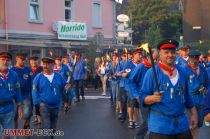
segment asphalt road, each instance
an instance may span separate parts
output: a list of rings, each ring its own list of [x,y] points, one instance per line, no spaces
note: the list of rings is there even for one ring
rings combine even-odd
[[[127,123],[122,123],[118,120],[114,109],[110,104],[109,98],[100,96],[100,93],[95,91],[86,91],[86,100],[76,103],[73,104],[71,109],[66,114],[64,111],[60,111],[59,118],[57,126],[57,129],[62,131],[64,132],[64,136],[60,137],[56,137],[56,139],[111,139],[133,139],[135,135],[135,129],[132,130],[127,128]],[[200,131],[200,133],[198,139],[209,139],[210,137],[210,128],[205,126],[203,126]],[[33,138],[37,139],[37,137],[33,137]]]

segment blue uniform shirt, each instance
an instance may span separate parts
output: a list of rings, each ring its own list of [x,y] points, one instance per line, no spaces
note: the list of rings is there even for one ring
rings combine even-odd
[[[63,77],[65,81],[67,81],[69,76],[72,76],[72,72],[71,74],[70,70],[67,65],[63,64],[62,63],[61,69],[57,71],[56,72],[60,73],[62,77]]]
[[[189,130],[189,123],[187,118],[185,115],[185,107],[190,108],[192,108],[194,105],[193,101],[189,92],[188,89],[187,79],[184,73],[180,67],[176,66],[176,68],[178,71],[179,75],[177,83],[174,87],[169,78],[166,74],[164,74],[160,67],[156,65],[155,69],[157,73],[158,80],[160,91],[163,91],[161,103],[155,103],[151,105],[148,105],[150,112],[149,111],[148,123],[148,127],[149,131],[162,134],[166,134],[170,135],[175,134],[182,133]],[[154,94],[156,90],[154,78],[152,69],[149,69],[146,74],[143,80],[141,91],[141,98],[143,102],[147,96]]]
[[[16,72],[18,76],[20,81],[20,86],[23,99],[24,98],[29,98],[31,94],[32,88],[32,78],[33,74],[30,68],[28,67],[19,68],[17,67],[13,67],[10,69]]]
[[[204,94],[200,94],[198,91],[201,86],[203,86],[207,88],[207,74],[204,68],[202,67],[204,66],[199,65],[199,73],[197,77],[196,75],[192,69],[188,66],[185,66],[185,73],[187,74],[188,80],[189,91],[192,96],[193,100],[196,105],[203,105],[204,100],[205,96]]]
[[[73,76],[74,80],[83,80],[85,77],[85,75],[87,71],[87,66],[83,60],[84,59],[80,59],[76,64],[74,70]]]
[[[146,73],[149,68],[142,64],[138,64],[137,66],[131,74],[129,78],[130,82],[131,94],[131,99],[133,99],[137,97],[138,96],[140,96],[140,90],[142,86],[143,79]]]
[[[176,63],[175,61],[176,65],[179,65],[181,67],[187,66],[188,62],[189,61],[187,61],[181,57],[179,56],[176,57]]]
[[[119,75],[119,72],[120,72],[120,64],[118,63],[118,64],[117,63],[115,67],[113,67],[113,73],[112,73],[112,81],[119,81],[119,77],[118,76],[115,76],[115,73],[116,75]],[[115,76],[115,77],[114,76]]]
[[[33,104],[36,105],[42,102],[48,107],[51,108],[59,108],[61,99],[62,98],[66,95],[64,95],[65,91],[64,92],[66,83],[63,77],[58,73],[54,72],[54,76],[52,82],[52,83],[45,77],[43,73],[38,74],[35,78],[33,82],[33,91],[32,89]]]
[[[39,67],[35,67],[37,68],[33,70],[31,67],[31,69],[33,73],[32,77],[32,81],[34,79],[37,74],[42,72],[43,71],[43,67],[41,66],[37,66]]]
[[[120,70],[125,73],[126,68],[127,66],[127,62],[122,60],[120,62]],[[122,78],[121,76],[119,86],[121,87],[125,87],[125,78]]]
[[[206,116],[209,112],[210,114],[210,68],[207,68],[206,72],[207,70],[208,80],[207,81],[208,91],[207,95],[204,101],[203,110],[204,116]]]
[[[0,103],[6,103],[7,105],[3,106],[5,105],[0,105],[0,113],[6,113],[14,110],[14,107],[13,100],[17,101],[15,102],[17,103],[22,101],[21,91],[20,89],[20,85],[19,81],[18,76],[14,71],[10,70],[9,71],[9,72],[7,76],[7,80],[3,80],[2,77],[1,73],[0,76]]]
[[[132,73],[138,64],[136,64],[131,60],[129,60],[128,63],[127,67],[131,69],[130,73],[128,75],[125,79],[125,87],[126,91],[128,91],[130,95],[131,98],[131,92],[132,88],[131,87],[133,86],[130,85],[130,81],[129,77]]]

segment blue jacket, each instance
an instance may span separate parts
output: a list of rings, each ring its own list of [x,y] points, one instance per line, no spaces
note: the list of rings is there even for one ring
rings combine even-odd
[[[120,77],[119,79],[119,76],[115,76],[117,77],[115,79],[114,76],[115,74],[119,75],[120,70],[120,64],[118,63],[114,68],[113,66],[113,70],[111,76],[112,74],[112,81],[119,81]]]
[[[38,74],[35,78],[33,82],[33,91],[32,89],[33,104],[36,105],[42,102],[48,107],[51,108],[59,108],[60,102],[62,98],[65,98],[65,88],[66,82],[62,76],[58,73],[54,72],[54,75],[52,83],[50,83],[48,79],[44,75],[43,73]]]
[[[193,100],[196,105],[203,105],[204,100],[205,96],[204,94],[200,94],[198,91],[201,86],[205,86],[203,87],[207,88],[207,74],[204,68],[202,67],[204,66],[199,65],[199,73],[197,77],[196,75],[192,69],[188,66],[185,66],[185,73],[187,74],[188,80],[189,92],[191,93]]]
[[[73,76],[74,80],[84,80],[86,72],[87,72],[87,66],[83,60],[84,59],[80,59],[77,63],[76,61],[76,64],[74,68]]]
[[[208,88],[208,92],[205,99],[204,98],[203,110],[204,116],[208,114],[209,112],[210,114],[210,68],[208,68],[206,69],[208,77],[207,84]]]
[[[130,81],[131,99],[135,99],[136,97],[140,96],[140,92],[142,85],[143,79],[146,73],[149,68],[142,64],[138,64],[136,68],[134,69],[129,78]]]
[[[65,81],[67,81],[69,76],[72,76],[72,74],[70,70],[67,65],[63,64],[62,65],[62,66],[60,70],[59,71],[55,71],[59,73],[60,73],[62,77],[63,77]]]
[[[188,61],[187,61],[181,57],[179,56],[177,56],[176,59],[175,63],[177,64],[175,65],[179,65],[181,67],[187,66]]]
[[[121,71],[125,73],[126,68],[127,66],[127,62],[122,60],[120,62],[120,67]],[[125,87],[125,80],[127,79],[120,77],[120,81],[119,86],[121,87]]]
[[[19,68],[15,67],[13,67],[10,69],[16,72],[18,76],[20,81],[20,85],[21,91],[23,98],[30,98],[32,89],[32,82],[33,74],[30,68],[28,67]]]
[[[15,100],[17,104],[18,103],[22,101],[21,91],[20,89],[20,85],[19,81],[18,76],[14,71],[10,70],[9,71],[9,72],[7,76],[8,79],[6,81],[2,80],[2,76],[0,73],[0,103],[4,102],[8,103],[8,104],[4,106],[5,105],[0,105],[0,114],[2,113],[6,113],[12,111],[14,111],[14,107],[13,100]]]
[[[156,65],[155,69],[157,73],[158,80],[160,91],[163,91],[161,103],[155,103],[151,105],[147,105],[149,108],[148,127],[149,131],[162,134],[167,134],[169,135],[182,133],[189,130],[189,125],[188,120],[185,114],[185,107],[190,108],[192,108],[194,105],[193,101],[189,92],[188,89],[187,79],[184,73],[180,67],[176,66],[177,69],[179,73],[178,83],[174,86],[173,86],[169,78],[166,74],[164,74],[160,67]],[[141,91],[141,97],[143,103],[145,99],[145,98],[150,95],[154,94],[156,90],[154,78],[152,69],[149,69],[146,74],[143,80]]]
[[[32,77],[32,81],[34,79],[37,74],[43,71],[43,67],[42,66],[38,66],[40,67],[37,67],[36,71],[33,72],[32,68],[31,71],[32,69],[33,74]]]
[[[131,69],[131,71],[125,79],[125,90],[129,92],[131,98],[131,91],[132,87],[131,89],[131,83],[129,78],[132,73],[138,64],[133,64],[135,63],[131,60],[129,60],[128,63],[127,67]]]

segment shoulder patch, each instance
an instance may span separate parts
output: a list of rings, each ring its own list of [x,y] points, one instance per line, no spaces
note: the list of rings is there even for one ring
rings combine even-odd
[[[20,88],[20,83],[18,81],[15,86],[17,87],[15,88]]]

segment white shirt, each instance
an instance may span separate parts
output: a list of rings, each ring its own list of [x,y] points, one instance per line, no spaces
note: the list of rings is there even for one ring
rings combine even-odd
[[[170,80],[173,86],[175,86],[178,81],[179,75],[178,71],[177,69],[177,73],[175,77],[174,78],[170,78]]]
[[[51,84],[54,76],[54,73],[50,75],[44,74],[45,78],[46,76],[47,78]]]

